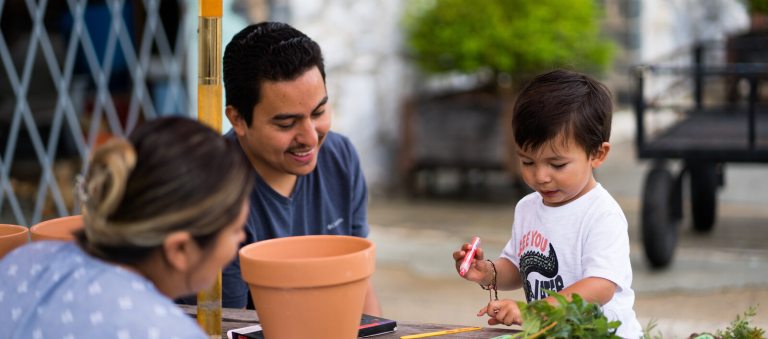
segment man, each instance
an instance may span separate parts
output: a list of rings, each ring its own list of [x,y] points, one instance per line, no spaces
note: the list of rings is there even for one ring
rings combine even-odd
[[[369,230],[367,222],[367,189],[356,151],[347,138],[331,131],[331,115],[325,83],[324,63],[319,45],[301,32],[286,24],[267,22],[249,26],[235,35],[224,51],[223,71],[226,94],[226,115],[234,128],[225,137],[239,145],[255,171],[257,179],[250,197],[250,211],[246,227],[246,243],[281,237],[315,234],[333,234],[366,237]],[[249,297],[247,286],[241,279],[239,261],[236,260],[223,271],[223,306],[228,307],[245,307]],[[380,305],[370,284],[363,312],[380,316]]]

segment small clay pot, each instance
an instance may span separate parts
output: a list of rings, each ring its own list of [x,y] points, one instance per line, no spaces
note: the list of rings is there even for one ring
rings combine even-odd
[[[256,242],[243,247],[239,252],[242,277],[249,284],[252,297],[266,338],[271,339],[319,338],[340,339],[356,339],[370,277],[375,269],[375,245],[367,239],[349,236],[327,235],[310,235],[274,239]]]
[[[30,229],[32,241],[49,240],[71,241],[74,240],[74,232],[83,228],[83,220],[81,215],[75,215],[47,220],[32,226]]]
[[[6,224],[0,224],[0,260],[8,253],[16,248],[29,242],[29,229],[25,226]]]

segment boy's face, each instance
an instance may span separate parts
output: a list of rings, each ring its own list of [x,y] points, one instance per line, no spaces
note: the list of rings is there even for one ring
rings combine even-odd
[[[242,147],[257,172],[267,181],[290,175],[308,175],[316,166],[318,152],[331,126],[331,115],[326,108],[328,99],[325,84],[319,71],[316,67],[307,71],[294,80],[287,81],[263,82],[261,88],[261,99],[251,112],[244,113],[254,115],[251,125],[247,126],[242,118],[230,118]]]
[[[536,150],[523,150],[518,147],[517,152],[521,162],[521,172],[523,179],[529,187],[541,194],[545,205],[555,207],[564,205],[580,197],[593,188],[596,184],[592,171],[603,163],[610,149],[610,143],[604,142],[597,153],[590,155],[570,137],[563,144],[563,137],[561,136]]]

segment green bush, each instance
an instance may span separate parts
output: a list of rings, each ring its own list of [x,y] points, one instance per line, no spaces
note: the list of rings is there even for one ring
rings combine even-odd
[[[761,339],[766,338],[764,329],[751,325],[750,320],[756,316],[757,312],[757,308],[753,305],[741,315],[737,315],[736,317],[725,330],[719,329],[714,334],[706,332],[702,333],[693,333],[687,338],[692,339]],[[663,336],[655,331],[656,327],[656,322],[652,320],[644,330],[644,339],[663,339]]]
[[[748,10],[752,12],[753,13],[759,14],[768,15],[768,0],[748,0],[747,2]]]
[[[515,78],[524,77],[557,67],[563,67],[591,73],[599,73],[610,67],[614,46],[599,35],[599,17],[600,9],[594,0],[481,0],[477,1],[457,0],[410,0],[404,19],[408,45],[418,65],[427,73],[440,73],[450,71],[466,73],[489,70],[497,74],[506,73]]]

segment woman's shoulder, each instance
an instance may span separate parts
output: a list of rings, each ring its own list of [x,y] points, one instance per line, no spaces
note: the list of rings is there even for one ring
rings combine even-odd
[[[123,276],[121,281],[121,274],[112,274],[106,279],[101,279],[96,282],[90,282],[80,293],[79,301],[90,301],[87,310],[82,310],[78,313],[88,314],[99,319],[98,324],[85,322],[84,326],[92,325],[94,333],[107,333],[114,330],[117,335],[113,337],[186,338],[205,338],[204,334],[200,331],[193,320],[168,298],[157,291],[152,284],[138,277]]]
[[[26,244],[14,250],[6,255],[0,263],[0,267],[11,267],[21,265],[45,263],[53,259],[71,255],[71,252],[77,252],[76,246],[72,242],[52,241],[38,241]]]
[[[85,337],[135,338],[190,338],[197,339],[207,338],[190,316],[186,315],[175,307],[171,308],[154,305],[146,305],[154,307],[146,309],[138,307],[129,310],[100,310],[92,309],[80,314],[86,315],[84,320],[74,331]]]
[[[182,311],[178,306],[169,301],[167,302],[159,301],[157,302],[151,302],[139,305],[133,310],[129,312],[122,312],[121,319],[116,321],[114,328],[130,329],[131,332],[129,337],[168,338],[207,338],[193,319]]]

